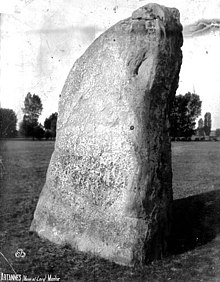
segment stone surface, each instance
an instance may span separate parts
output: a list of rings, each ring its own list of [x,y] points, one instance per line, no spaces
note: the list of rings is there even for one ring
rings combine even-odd
[[[182,27],[179,21],[179,11],[154,4],[149,4],[133,12],[131,17],[116,24],[100,36],[75,63],[68,76],[61,94],[55,148],[49,166],[45,185],[39,198],[31,228],[41,236],[59,244],[71,244],[73,248],[92,253],[124,265],[144,264],[148,261],[161,256],[166,251],[166,238],[168,234],[172,200],[171,148],[169,138],[169,107],[177,89],[182,56],[181,50],[182,42]]]

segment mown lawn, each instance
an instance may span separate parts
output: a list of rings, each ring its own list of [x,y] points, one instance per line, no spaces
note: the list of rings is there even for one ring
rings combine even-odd
[[[207,192],[220,189],[220,142],[172,142],[173,164],[173,183],[174,197],[175,199],[182,198]]]
[[[62,278],[60,281],[166,281],[220,281],[220,180],[220,142],[177,142],[172,144],[173,150],[173,188],[174,192],[173,219],[173,226],[168,247],[170,255],[162,260],[154,262],[141,269],[136,269],[120,266],[100,258],[75,251],[68,247],[61,247],[40,239],[35,233],[30,233],[29,229],[40,192],[44,184],[46,172],[53,149],[54,142],[48,141],[12,141],[1,142],[0,153],[3,157],[4,174],[0,181],[0,272],[13,273],[12,267],[16,273],[39,279],[49,274]],[[15,253],[21,247],[27,255],[22,258],[15,257]]]

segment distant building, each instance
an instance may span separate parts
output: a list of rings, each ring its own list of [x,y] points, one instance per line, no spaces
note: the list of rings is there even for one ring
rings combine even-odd
[[[216,130],[211,130],[210,135],[210,137],[216,137]]]
[[[200,136],[198,132],[198,128],[197,130],[196,128],[195,133],[196,134],[192,135],[191,140],[194,141],[220,141],[220,136],[218,136],[218,133],[217,135],[216,130],[211,130],[210,135],[208,136]]]
[[[220,137],[217,137],[216,132],[216,130],[211,130],[209,137],[209,140],[212,141],[220,141]]]

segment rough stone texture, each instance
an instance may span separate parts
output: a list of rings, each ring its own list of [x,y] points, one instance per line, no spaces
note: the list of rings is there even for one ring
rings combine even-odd
[[[31,230],[37,231],[39,235],[59,244],[69,244],[82,251],[90,252],[124,265],[142,264],[161,256],[166,248],[166,238],[168,234],[172,199],[171,149],[168,132],[170,104],[177,88],[182,57],[181,49],[182,43],[182,27],[179,21],[179,11],[155,4],[149,4],[133,12],[131,17],[116,24],[100,36],[75,63],[64,85],[59,104],[58,132],[55,147],[48,170],[45,185],[41,193],[32,224]]]

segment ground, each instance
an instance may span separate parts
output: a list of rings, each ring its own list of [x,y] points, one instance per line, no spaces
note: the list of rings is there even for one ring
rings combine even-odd
[[[51,141],[21,141],[9,140],[1,143],[0,154],[4,159],[0,163],[0,195],[1,199],[0,214],[0,273],[17,273],[42,282],[47,274],[60,278],[60,282],[69,281],[149,281],[220,281],[220,172],[219,168],[220,160],[220,142],[172,142],[173,162],[173,186],[174,194],[172,231],[168,245],[168,256],[152,263],[141,269],[120,266],[100,258],[74,251],[69,247],[60,247],[41,239],[34,233],[29,232],[30,225],[40,192],[45,182],[46,172],[55,143]],[[23,249],[25,257],[19,256],[17,249]]]

